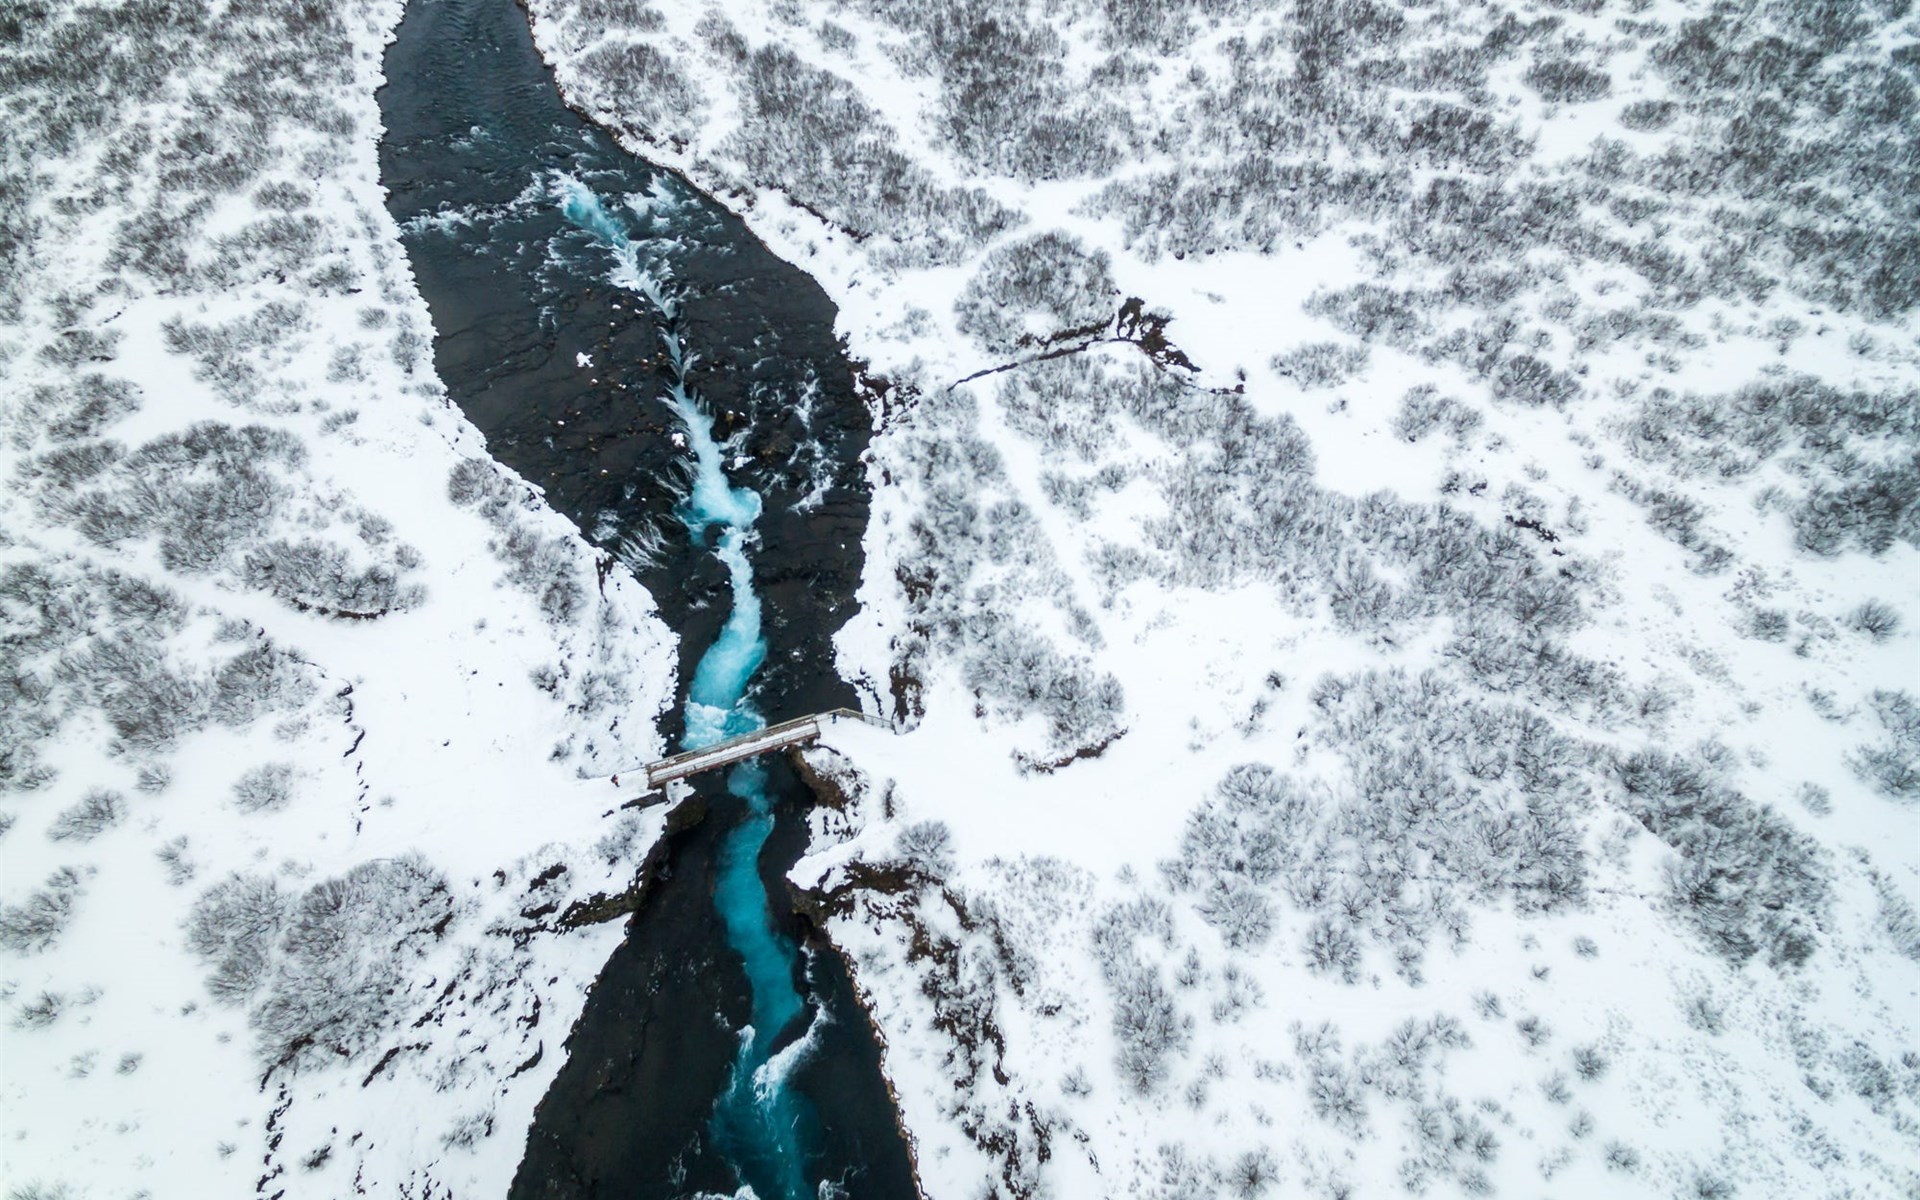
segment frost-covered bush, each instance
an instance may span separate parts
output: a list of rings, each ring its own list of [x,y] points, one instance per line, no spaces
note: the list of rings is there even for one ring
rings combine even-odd
[[[453,903],[444,876],[417,857],[405,856],[358,865],[344,875],[315,884],[290,908],[271,991],[252,1019],[268,1057],[277,1062],[289,1053],[308,1058],[350,1058],[381,1031],[399,1004],[405,966],[441,937],[453,917]]]
[[[1756,806],[1721,781],[1721,753],[1712,747],[1704,756],[1686,758],[1648,749],[1616,759],[1612,772],[1625,809],[1647,829],[1678,852],[1667,868],[1668,891],[1680,915],[1718,952],[1735,962],[1743,962],[1764,950],[1770,965],[1802,965],[1816,947],[1816,932],[1830,904],[1831,867],[1822,848],[1765,806]]]
[[[1455,440],[1464,441],[1482,424],[1483,418],[1479,412],[1451,396],[1442,396],[1432,385],[1421,385],[1404,394],[1389,426],[1397,437],[1409,442],[1417,442],[1436,429],[1444,426]]]
[[[1429,303],[1427,297],[1417,292],[1397,290],[1370,283],[1362,283],[1343,290],[1323,290],[1315,293],[1304,306],[1307,312],[1325,318],[1344,332],[1363,340],[1378,340],[1391,346],[1408,347],[1419,336],[1431,331],[1431,324],[1423,314]]]
[[[1034,712],[1045,718],[1051,747],[1066,754],[1096,750],[1120,735],[1119,721],[1124,714],[1124,696],[1118,681],[1108,674],[1094,674],[1085,660],[1064,656],[1044,639],[1012,624],[1004,624],[969,654],[963,665],[963,677],[968,687],[1007,717],[1016,719]]]
[[[565,535],[542,533],[520,518],[520,512],[534,503],[531,493],[514,485],[500,468],[486,459],[465,459],[456,464],[449,476],[447,496],[456,505],[473,508],[499,532],[489,546],[506,568],[506,581],[535,598],[545,618],[556,624],[570,624],[584,611],[589,594],[580,577],[583,567],[575,542]]]
[[[78,899],[84,892],[82,877],[73,867],[62,867],[51,873],[40,888],[32,892],[19,904],[0,906],[0,948],[15,953],[42,952],[52,946],[72,920]]]
[[[109,547],[147,536],[157,537],[162,563],[170,570],[204,574],[223,565],[234,550],[268,530],[288,492],[281,475],[305,459],[300,441],[286,432],[256,425],[237,427],[215,422],[199,422],[184,430],[159,436],[129,453],[112,443],[80,442],[36,459],[28,475],[44,515],[76,526],[91,542]]]
[[[619,105],[595,104],[598,112],[617,112],[618,130],[645,141],[683,147],[695,131],[706,104],[705,95],[687,79],[686,70],[649,43],[609,38],[583,54],[577,63],[580,74],[591,82],[587,102],[618,97]]]
[[[1298,862],[1307,845],[1318,805],[1290,779],[1259,763],[1232,768],[1217,786],[1214,799],[1192,811],[1183,834],[1179,858],[1162,863],[1162,871],[1176,890],[1194,890],[1200,894],[1198,911],[1234,947],[1263,945],[1273,931],[1274,913],[1265,888]]]
[[[1887,738],[1882,744],[1860,746],[1847,761],[1855,774],[1886,797],[1907,802],[1920,801],[1920,703],[1909,693],[1899,690],[1875,690],[1869,700]]]
[[[67,997],[62,993],[43,991],[34,998],[19,1005],[11,1022],[14,1028],[28,1030],[44,1028],[56,1022],[67,1006]]]
[[[60,384],[38,386],[33,391],[29,402],[43,422],[47,438],[56,443],[71,443],[99,437],[109,426],[140,408],[141,390],[131,382],[95,372],[87,372]]]
[[[1898,611],[1886,603],[1876,600],[1867,600],[1849,613],[1846,619],[1847,627],[1868,637],[1876,643],[1884,643],[1900,630],[1901,621]]]
[[[1115,429],[1108,388],[1100,368],[1084,355],[1076,354],[1029,363],[1006,373],[996,397],[1010,427],[1032,440],[1044,456],[1051,457],[1065,450],[1090,463],[1114,447]]]
[[[1816,484],[1790,514],[1797,546],[1820,556],[1832,556],[1853,547],[1875,555],[1881,555],[1899,541],[1920,548],[1920,450],[1893,462],[1862,467],[1853,477],[1832,485]]]
[[[263,639],[229,659],[215,671],[208,703],[210,715],[216,722],[234,728],[243,728],[268,712],[301,707],[317,690],[306,668],[291,655]]]
[[[1005,243],[987,254],[955,303],[959,329],[996,354],[1012,354],[1024,348],[1041,348],[1072,337],[1086,337],[1098,332],[1114,317],[1118,296],[1107,255],[1101,251],[1089,252],[1077,238],[1059,231],[1050,231]]]
[[[1550,103],[1581,103],[1603,98],[1611,92],[1611,79],[1606,72],[1573,59],[1548,57],[1535,61],[1523,75],[1524,82]]]
[[[235,806],[244,812],[279,811],[291,801],[293,793],[293,768],[289,763],[262,764],[250,769],[238,778],[232,788]]]
[[[1272,935],[1275,919],[1273,904],[1265,892],[1244,880],[1226,879],[1212,884],[1202,896],[1197,909],[1201,916],[1218,930],[1227,946],[1235,949],[1256,948],[1265,944]]]
[[[1182,1013],[1163,981],[1158,967],[1142,959],[1135,944],[1143,938],[1171,947],[1173,934],[1171,909],[1160,899],[1142,897],[1109,909],[1096,920],[1093,932],[1093,951],[1114,1000],[1113,1027],[1116,1044],[1116,1067],[1129,1086],[1141,1094],[1157,1089],[1170,1075],[1169,1057],[1183,1053],[1192,1040],[1193,1018]]]
[[[1236,1200],[1254,1200],[1267,1194],[1280,1180],[1280,1169],[1271,1151],[1265,1148],[1243,1151],[1221,1170],[1220,1179],[1228,1194]]]
[[[582,566],[575,542],[564,534],[542,534],[525,525],[515,524],[494,544],[496,552],[506,564],[508,581],[535,598],[542,614],[551,624],[564,625],[572,623],[588,602],[589,592],[580,579]]]
[[[955,861],[950,827],[943,821],[920,821],[904,827],[896,838],[895,851],[899,859],[923,877],[937,880],[943,878],[952,871]]]
[[[1912,960],[1920,963],[1920,912],[1883,876],[1875,874],[1874,881],[1878,903],[1876,917],[1879,928],[1885,933],[1899,953]]]
[[[1920,545],[1920,397],[1910,390],[1839,389],[1805,375],[1786,375],[1743,386],[1728,395],[1676,395],[1665,389],[1652,390],[1627,430],[1629,450],[1642,460],[1664,462],[1682,474],[1712,474],[1724,479],[1742,479],[1776,456],[1807,485],[1804,491],[1784,504],[1799,547],[1821,556],[1856,548],[1880,555],[1897,542]]]
[[[1582,1080],[1591,1081],[1596,1080],[1604,1076],[1610,1064],[1608,1057],[1600,1047],[1593,1045],[1585,1045],[1574,1048],[1573,1057],[1575,1072]]]
[[[245,553],[241,576],[249,586],[265,591],[300,611],[352,619],[372,619],[417,606],[426,597],[421,585],[403,583],[398,567],[377,564],[357,568],[347,550],[329,541],[308,537],[293,541],[273,539]]]
[[[126,805],[124,795],[108,789],[95,788],[90,790],[82,799],[60,813],[49,827],[48,836],[54,840],[90,841],[125,819]]]
[[[235,874],[205,891],[192,907],[185,930],[187,947],[209,968],[207,984],[215,999],[224,1004],[245,1005],[266,982],[276,942],[285,920],[288,901],[273,878],[262,875]]]
[[[736,48],[740,62],[731,77],[740,105],[741,123],[722,145],[722,151],[740,157],[753,179],[777,182],[789,195],[858,237],[887,236],[902,246],[902,262],[952,262],[970,248],[1012,226],[1019,218],[980,189],[943,188],[931,173],[899,151],[891,125],[844,80],[775,44],[749,51],[723,19],[702,25],[715,49]]]
[[[206,722],[207,682],[168,662],[163,643],[138,639],[125,632],[98,639],[61,662],[60,677],[102,708],[119,750],[147,752],[169,749],[179,737],[203,727]]]
[[[1307,966],[1316,973],[1336,976],[1348,984],[1358,983],[1360,977],[1361,949],[1352,929],[1334,916],[1324,915],[1315,919],[1308,928],[1303,947]]]
[[[235,875],[208,890],[195,905],[187,925],[187,945],[209,969],[208,987],[221,1002],[248,1006],[259,1054],[266,1066],[298,1068],[352,1060],[389,1028],[405,1004],[409,966],[443,935],[455,912],[445,877],[416,856],[363,863],[340,876],[318,882],[296,897],[287,896],[270,876]]]
[[[1579,385],[1572,376],[1531,355],[1522,353],[1510,356],[1500,361],[1493,378],[1492,394],[1498,399],[1515,401],[1531,407],[1546,406],[1560,408],[1581,395]]]
[[[1639,132],[1651,132],[1666,128],[1673,120],[1679,105],[1667,100],[1645,99],[1632,102],[1622,108],[1619,117],[1620,123],[1627,128]]]
[[[1289,351],[1272,356],[1269,366],[1275,373],[1294,382],[1304,389],[1313,390],[1337,386],[1364,371],[1371,355],[1366,346],[1323,341],[1302,344]]]
[[[1136,966],[1115,978],[1113,1028],[1118,1047],[1116,1065],[1121,1077],[1136,1093],[1151,1092],[1166,1080],[1170,1069],[1167,1058],[1184,1052],[1191,1039],[1192,1019],[1181,1014],[1156,969]]]

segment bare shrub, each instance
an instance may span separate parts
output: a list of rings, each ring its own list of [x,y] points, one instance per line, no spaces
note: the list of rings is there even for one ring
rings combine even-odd
[[[48,835],[53,840],[89,841],[125,819],[126,803],[123,795],[112,790],[96,788],[88,791],[82,799],[61,812],[49,828]]]
[[[1089,336],[1103,328],[1115,314],[1118,293],[1110,274],[1110,262],[1105,252],[1089,252],[1078,239],[1056,230],[1012,241],[988,253],[956,302],[959,329],[995,353],[1010,354],[1027,347],[1039,348],[1073,336]]]
[[[1899,631],[1901,624],[1899,613],[1889,605],[1877,600],[1867,600],[1850,612],[1846,619],[1847,627],[1868,637],[1876,643],[1884,643]]]
[[[80,873],[66,866],[51,873],[41,887],[19,904],[0,907],[0,948],[17,953],[40,952],[51,947],[73,918],[77,901],[84,889]]]
[[[289,763],[262,764],[248,770],[233,785],[234,804],[244,812],[277,811],[285,807],[293,797],[293,768]]]

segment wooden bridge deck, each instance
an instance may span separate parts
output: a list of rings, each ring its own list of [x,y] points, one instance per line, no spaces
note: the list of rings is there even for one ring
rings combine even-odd
[[[658,789],[696,774],[725,767],[764,754],[816,740],[825,729],[839,721],[858,721],[891,730],[891,723],[850,709],[835,709],[788,720],[707,746],[677,754],[649,764],[644,768],[648,787]]]

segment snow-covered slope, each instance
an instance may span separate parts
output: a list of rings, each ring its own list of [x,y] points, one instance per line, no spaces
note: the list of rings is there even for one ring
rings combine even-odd
[[[381,51],[401,4],[132,3],[10,8],[1,18],[0,251],[0,680],[0,998],[0,1177],[13,1196],[502,1194],[592,979],[619,935],[617,923],[559,929],[571,903],[624,889],[658,832],[659,812],[611,814],[621,797],[582,782],[657,753],[651,719],[673,696],[672,640],[643,591],[618,568],[599,578],[594,554],[534,491],[496,466],[433,375],[430,326],[379,191],[376,159]]]
[[[844,735],[815,764],[848,792],[798,869],[868,997],[931,1196],[991,1195],[1911,1195],[1920,1185],[1920,807],[1920,390],[1915,20],[1906,4],[1244,2],[740,2],[532,0],[536,36],[575,105],[724,198],[832,293],[853,351],[893,382],[874,445],[864,613],[841,637],[841,668],[912,732]]]

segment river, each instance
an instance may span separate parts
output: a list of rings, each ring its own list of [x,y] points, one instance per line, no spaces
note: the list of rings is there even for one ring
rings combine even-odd
[[[387,57],[381,173],[420,288],[434,317],[438,374],[499,459],[545,490],[548,501],[635,572],[681,637],[682,704],[666,733],[686,748],[791,715],[856,702],[832,668],[830,634],[851,613],[868,502],[858,462],[871,422],[833,332],[834,307],[809,277],[770,253],[735,216],[676,176],[633,157],[564,107],[513,0],[412,0]],[[915,1191],[871,1037],[841,966],[790,909],[783,874],[803,848],[809,795],[782,760],[770,757],[701,784],[707,819],[676,838],[656,885],[590,995],[559,1074],[538,1109],[512,1195],[663,1197],[752,1190],[762,1200],[823,1196],[905,1198]]]

